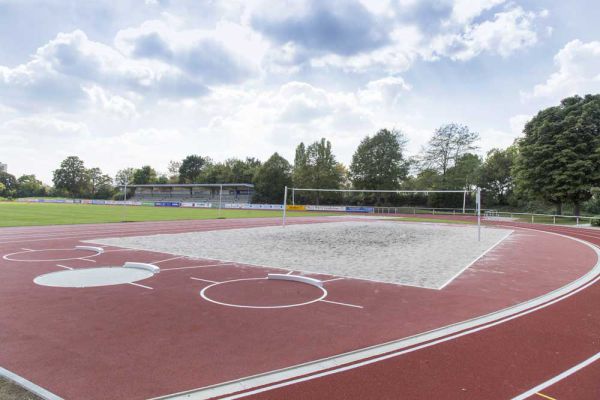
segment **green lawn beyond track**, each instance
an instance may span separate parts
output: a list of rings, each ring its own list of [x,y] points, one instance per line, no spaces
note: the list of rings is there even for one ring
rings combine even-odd
[[[220,211],[216,209],[158,207],[133,206],[118,206],[75,204],[14,203],[10,202],[0,202],[0,227],[75,224],[100,223],[130,221],[190,220],[195,219],[242,218],[281,217],[281,211],[259,210],[238,210],[224,209]],[[332,213],[314,212],[288,212],[287,215],[291,217],[298,216],[313,216],[332,215]]]

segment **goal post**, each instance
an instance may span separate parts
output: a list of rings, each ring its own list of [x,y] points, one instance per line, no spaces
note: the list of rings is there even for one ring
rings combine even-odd
[[[295,205],[296,192],[336,193],[348,193],[385,194],[383,193],[400,195],[405,194],[422,194],[426,195],[438,193],[441,194],[462,194],[462,213],[465,215],[467,194],[475,192],[475,200],[476,204],[475,209],[475,214],[477,219],[478,231],[478,241],[481,237],[481,189],[477,188],[474,190],[469,189],[455,190],[386,190],[364,189],[334,189],[312,188],[298,188],[285,186],[284,190],[284,194],[282,220],[282,226],[286,226],[286,219],[288,204],[288,192],[291,191],[292,204]]]

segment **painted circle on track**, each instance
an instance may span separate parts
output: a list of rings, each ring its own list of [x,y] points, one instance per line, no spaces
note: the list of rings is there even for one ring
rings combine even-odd
[[[35,278],[34,282],[39,285],[45,286],[69,288],[78,288],[93,287],[115,285],[130,283],[149,278],[154,275],[151,271],[135,268],[111,267],[98,267],[96,268],[91,268],[68,270],[54,272],[41,275]]]
[[[245,278],[214,283],[207,286],[200,291],[200,296],[207,301],[220,305],[239,308],[264,309],[273,309],[297,307],[314,303],[324,299],[328,294],[325,288],[315,286],[300,282],[275,280],[270,280],[266,278]]]
[[[99,252],[93,250],[72,248],[70,249],[51,249],[29,250],[7,254],[3,256],[3,259],[10,261],[27,262],[50,262],[92,258],[100,254]]]

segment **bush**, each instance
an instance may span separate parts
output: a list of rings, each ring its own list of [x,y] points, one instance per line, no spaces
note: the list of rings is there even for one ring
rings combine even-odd
[[[600,216],[595,216],[599,219],[595,219],[591,220],[591,226],[600,227]]]

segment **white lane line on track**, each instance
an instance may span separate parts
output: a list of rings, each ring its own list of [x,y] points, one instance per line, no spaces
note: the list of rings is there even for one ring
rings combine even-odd
[[[324,283],[336,281],[341,280],[347,279],[343,277],[338,277],[336,278],[335,278],[330,279],[326,280],[321,281]]]
[[[85,258],[76,258],[76,259],[89,262],[96,263],[96,261],[91,259]]]
[[[66,269],[70,270],[74,270],[73,269],[72,267],[65,266],[60,264],[56,264],[56,266]]]
[[[28,248],[21,248],[22,250],[27,251],[35,251],[35,250]]]
[[[564,300],[584,290],[600,281],[600,246],[573,237],[551,232],[546,232],[585,244],[596,252],[597,257],[596,264],[590,271],[565,286],[531,300],[482,316],[401,339],[306,363],[219,384],[153,398],[154,399],[186,399],[193,400],[217,397],[224,399],[236,399],[282,387],[357,368],[419,350],[490,328],[530,314]],[[521,229],[532,230],[536,229],[520,227]],[[246,390],[238,394],[230,394]]]
[[[144,288],[148,289],[153,290],[153,288],[148,286],[143,285],[132,282],[129,282],[128,284]]]
[[[204,279],[194,277],[190,277],[190,279],[204,282],[213,284],[220,283],[215,281]]]
[[[357,308],[363,309],[363,306],[346,303],[339,302],[328,300],[319,300],[322,302],[330,303],[332,304],[345,306]]]
[[[600,352],[593,356],[550,379],[533,388],[522,394],[513,398],[512,400],[523,400],[528,398],[550,386],[564,379],[582,369],[590,365],[596,361],[600,359]]]
[[[157,264],[173,260],[184,258],[186,256],[175,256],[177,257],[173,257],[157,261],[153,261],[149,263],[153,264]]]
[[[295,271],[292,270],[288,272],[287,271],[286,275],[290,275]]]
[[[183,267],[167,268],[165,269],[161,268],[161,272],[167,271],[178,270],[192,269],[210,267],[234,265],[234,263],[220,263],[216,264],[212,264],[202,265]]]

